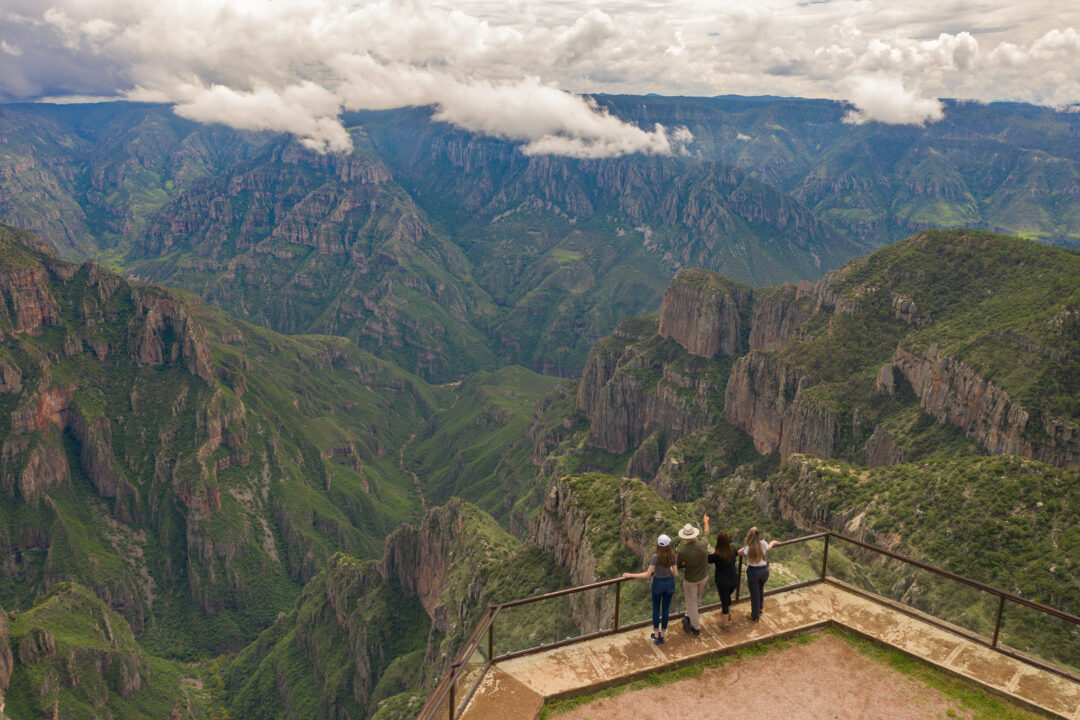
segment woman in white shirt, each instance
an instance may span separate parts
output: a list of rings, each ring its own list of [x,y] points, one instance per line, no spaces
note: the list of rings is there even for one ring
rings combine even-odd
[[[744,546],[740,548],[738,552],[747,558],[747,580],[751,603],[751,610],[750,619],[755,622],[759,620],[763,607],[764,588],[769,576],[767,553],[776,543],[776,541],[767,542],[761,538],[758,528],[754,526],[748,531],[744,541]]]

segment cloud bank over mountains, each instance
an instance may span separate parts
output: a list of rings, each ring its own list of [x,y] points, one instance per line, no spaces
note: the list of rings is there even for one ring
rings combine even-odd
[[[1014,99],[1064,107],[1080,102],[1080,14],[1073,0],[1037,0],[1018,8],[999,0],[911,0],[827,0],[823,2],[696,0],[573,2],[391,0],[348,2],[340,0],[80,0],[6,0],[0,14],[0,101],[99,96],[172,103],[183,117],[241,128],[287,131],[319,151],[347,150],[352,144],[339,118],[343,110],[433,105],[438,118],[463,128],[519,142],[526,153],[600,158],[630,153],[674,154],[693,139],[685,128],[639,128],[614,118],[578,93],[621,92],[708,95],[730,93],[832,97],[852,104],[845,121],[922,124],[942,118],[941,96],[981,100]]]

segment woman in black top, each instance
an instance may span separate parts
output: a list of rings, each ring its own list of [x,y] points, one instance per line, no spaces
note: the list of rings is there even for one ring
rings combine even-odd
[[[732,594],[738,585],[738,576],[736,564],[737,555],[731,545],[729,535],[721,531],[717,537],[714,551],[708,555],[708,562],[716,566],[715,575],[715,582],[722,605],[722,613],[725,627],[729,626],[731,622],[730,607]],[[708,520],[705,519],[705,533],[709,533]]]

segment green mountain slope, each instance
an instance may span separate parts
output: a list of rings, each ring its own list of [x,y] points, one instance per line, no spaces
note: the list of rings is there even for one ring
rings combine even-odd
[[[417,489],[394,451],[449,394],[367,355],[345,339],[311,336],[290,338],[238,322],[194,299],[122,279],[93,264],[73,266],[22,244],[6,229],[0,231],[0,293],[4,299],[0,320],[0,433],[4,446],[0,470],[0,540],[6,558],[0,604],[23,609],[60,580],[77,580],[124,614],[149,647],[182,656],[239,647],[290,602],[333,552],[344,550],[362,557],[376,555],[390,530],[419,512]]]
[[[175,719],[204,717],[211,701],[195,668],[149,656],[137,643],[127,622],[86,589],[73,583],[59,583],[38,603],[26,611],[0,619],[0,654],[10,649],[14,662],[10,678],[0,677],[0,709],[10,718],[42,717],[90,718],[104,716],[128,720],[159,718]]]

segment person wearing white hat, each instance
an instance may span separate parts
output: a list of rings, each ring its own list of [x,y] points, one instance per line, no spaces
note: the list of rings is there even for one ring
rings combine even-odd
[[[670,603],[674,593],[674,577],[678,575],[676,557],[671,547],[671,538],[664,533],[657,537],[656,550],[651,557],[649,566],[644,572],[638,573],[623,572],[623,578],[652,579],[652,611],[653,631],[651,638],[655,644],[662,644],[668,624]]]
[[[688,523],[677,533],[684,542],[678,551],[677,567],[684,569],[683,586],[686,605],[686,611],[682,621],[684,630],[696,636],[700,635],[701,625],[699,614],[699,606],[706,587],[708,572],[708,564],[707,549],[696,541],[700,533],[699,529]],[[706,514],[703,518],[707,527],[709,518]]]

